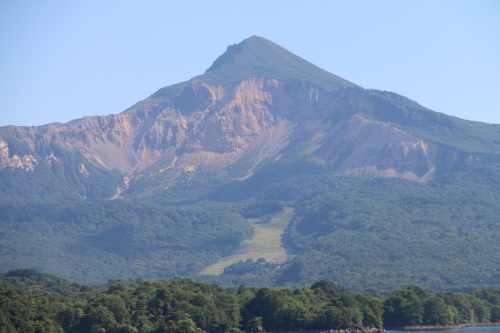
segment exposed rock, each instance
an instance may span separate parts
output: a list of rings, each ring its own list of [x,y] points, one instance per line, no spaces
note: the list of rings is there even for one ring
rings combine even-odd
[[[83,174],[86,177],[88,177],[90,173],[86,168],[84,164],[82,162],[80,165],[79,172]]]
[[[117,169],[132,181],[145,176],[145,169],[156,170],[147,177],[168,173],[171,182],[184,172],[196,172],[198,165],[213,165],[221,169],[243,157],[249,160],[246,178],[260,162],[267,158],[274,160],[290,156],[313,160],[334,173],[353,175],[365,174],[386,177],[399,177],[420,181],[432,179],[439,170],[461,170],[481,165],[483,158],[478,154],[465,154],[455,149],[413,136],[386,123],[366,120],[359,116],[359,105],[368,92],[354,87],[330,92],[306,81],[251,78],[238,82],[214,86],[205,84],[189,84],[173,98],[156,103],[145,103],[118,115],[86,117],[63,124],[55,123],[38,127],[8,127],[12,138],[29,148],[31,152],[12,154],[7,140],[0,140],[0,170],[9,167],[32,171],[39,162],[34,156],[41,156],[47,164],[65,163],[65,158],[54,147],[58,147],[68,153],[83,156],[89,164],[110,170]],[[82,162],[77,171],[88,177],[89,171]]]
[[[33,155],[29,154],[30,155],[19,156],[15,154],[11,155],[9,149],[8,143],[0,139],[0,168],[2,169],[7,167],[14,168],[19,168],[26,171],[34,171],[36,166],[38,163],[37,159]]]

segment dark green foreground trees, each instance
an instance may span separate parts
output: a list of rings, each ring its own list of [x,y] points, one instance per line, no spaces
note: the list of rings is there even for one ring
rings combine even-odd
[[[386,299],[384,305],[384,326],[425,325],[450,325],[464,323],[469,323],[500,322],[500,290],[496,289],[480,289],[476,290],[470,295],[448,291],[432,294],[419,287],[411,286],[405,289],[393,290]]]
[[[362,326],[383,327],[426,324],[431,325],[443,325],[480,322],[500,322],[500,290],[490,289],[479,289],[470,294],[451,292],[430,293],[417,286],[394,290],[382,298],[364,293],[353,293],[331,282],[321,281],[315,283],[309,288],[280,289],[266,288],[226,288],[179,278],[168,281],[150,282],[139,280],[112,280],[105,286],[87,286],[74,283],[32,270],[15,270],[1,275],[0,288],[0,332],[31,332],[35,333],[68,332],[72,333],[103,332],[125,333],[130,332],[164,332],[173,333],[218,332],[236,330],[255,331],[259,326],[269,331],[335,329]]]

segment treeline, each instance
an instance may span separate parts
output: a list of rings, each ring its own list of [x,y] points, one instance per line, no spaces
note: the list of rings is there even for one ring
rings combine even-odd
[[[444,325],[483,322],[500,322],[500,289],[478,289],[469,294],[450,292],[429,293],[422,288],[415,286],[394,290],[384,296],[376,296],[366,293],[355,293],[328,281],[315,282],[310,288],[292,288],[284,289],[239,287],[235,288],[225,288],[212,284],[200,283],[184,278],[154,282],[139,280],[110,280],[106,286],[84,286],[31,270],[13,270],[0,276],[0,328],[0,332],[68,332],[72,333],[103,332],[145,332],[191,333],[199,332],[256,331],[261,327],[268,331],[340,329],[363,326],[379,328],[384,327],[426,324],[431,325]]]

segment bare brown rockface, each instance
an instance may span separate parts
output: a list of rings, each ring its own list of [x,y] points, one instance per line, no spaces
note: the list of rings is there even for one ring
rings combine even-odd
[[[150,176],[166,172],[172,173],[172,177],[186,171],[193,172],[201,165],[210,165],[222,168],[244,157],[251,161],[248,165],[247,175],[251,175],[253,168],[264,159],[278,160],[290,156],[312,160],[336,174],[359,175],[363,174],[387,177],[400,177],[417,181],[425,181],[433,178],[438,168],[445,168],[457,163],[474,165],[480,163],[480,155],[459,155],[454,149],[424,140],[393,127],[388,123],[368,121],[359,115],[359,105],[367,92],[358,88],[348,88],[329,93],[313,84],[298,80],[279,81],[274,79],[251,78],[243,81],[216,86],[203,84],[187,86],[174,98],[154,103],[141,103],[121,114],[102,116],[89,116],[66,123],[56,123],[35,127],[10,126],[0,134],[0,168],[19,168],[28,172],[33,171],[41,163],[64,163],[64,158],[50,148],[55,145],[66,152],[81,154],[88,163],[111,170],[118,169],[130,180],[145,176],[144,171],[148,168]],[[30,148],[21,152],[14,152],[10,143],[14,139]],[[89,173],[83,164],[79,168],[80,173]]]

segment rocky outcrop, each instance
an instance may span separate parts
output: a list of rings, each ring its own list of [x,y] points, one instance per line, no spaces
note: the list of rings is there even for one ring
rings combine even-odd
[[[222,168],[242,158],[249,160],[247,177],[259,162],[267,158],[275,160],[285,157],[313,160],[333,173],[356,175],[366,174],[387,177],[399,177],[420,181],[431,180],[439,169],[448,170],[479,166],[484,157],[472,154],[466,155],[456,150],[411,135],[386,123],[366,120],[359,115],[359,107],[367,93],[361,88],[348,88],[330,92],[306,81],[251,78],[239,82],[220,85],[194,84],[188,85],[172,98],[153,103],[143,103],[121,114],[115,115],[86,117],[63,124],[56,123],[38,127],[9,127],[0,132],[0,169],[15,168],[33,172],[41,162],[51,165],[65,162],[64,154],[77,154],[93,165],[110,170],[118,170],[131,180],[145,176],[144,170],[148,169],[148,177],[164,173],[171,173],[170,179],[183,172],[197,170],[197,165],[212,165]],[[91,171],[81,163],[76,166],[78,172],[87,177]],[[12,142],[26,148],[17,151]]]
[[[38,163],[38,160],[34,156],[30,154],[19,156],[16,154],[11,154],[9,149],[9,145],[4,141],[0,139],[0,167],[3,168],[7,167],[14,168],[18,168],[27,171],[33,171]]]

